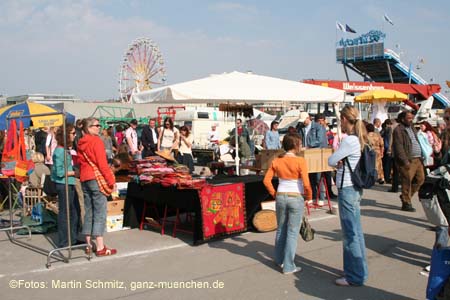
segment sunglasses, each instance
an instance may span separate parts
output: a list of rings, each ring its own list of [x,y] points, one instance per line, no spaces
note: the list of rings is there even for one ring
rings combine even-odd
[[[444,119],[445,121],[449,121],[450,120],[450,116],[445,116]]]
[[[71,135],[75,135],[77,133],[75,132],[70,132]]]
[[[99,128],[102,126],[99,124],[95,124],[97,125],[92,125],[89,127],[95,127]]]

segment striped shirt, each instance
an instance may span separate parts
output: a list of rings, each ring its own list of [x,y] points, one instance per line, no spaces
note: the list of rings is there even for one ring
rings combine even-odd
[[[411,149],[411,157],[415,158],[423,156],[422,155],[422,153],[420,145],[416,136],[412,128],[410,127],[406,127],[405,125],[405,129],[411,141],[412,148]]]
[[[338,149],[329,157],[328,162],[329,166],[336,167],[339,161],[340,161],[347,157],[352,170],[354,170],[361,156],[360,143],[358,138],[354,135],[349,135],[344,138],[341,142]],[[345,169],[344,173],[344,177],[342,187],[353,186],[351,178],[351,174],[349,169],[347,163],[345,163],[337,169],[336,182],[336,187],[341,188],[343,170]]]

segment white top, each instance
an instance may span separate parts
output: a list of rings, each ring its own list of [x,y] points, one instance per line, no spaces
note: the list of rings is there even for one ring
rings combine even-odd
[[[46,157],[45,158],[45,164],[47,164],[52,165],[53,163],[53,158],[52,160],[54,150],[55,150],[57,146],[57,142],[55,137],[53,134],[49,133],[48,134],[46,140],[46,147],[50,147],[50,153],[46,153],[50,155],[50,159],[48,161]]]
[[[285,179],[279,178],[279,183],[277,188],[277,192],[283,192],[298,193],[303,194],[304,192],[304,188],[302,179]],[[289,152],[285,154],[287,155],[285,156],[295,156]]]
[[[157,141],[157,137],[156,130],[158,129],[154,128],[151,128],[150,126],[150,130],[152,134],[153,141]]]
[[[303,182],[301,179],[285,179],[279,178],[279,184],[277,190],[277,192],[286,192],[299,193],[303,194],[304,191]]]
[[[160,132],[161,134],[161,142],[160,146],[163,147],[169,148],[173,146],[175,137],[175,134],[179,134],[179,130],[175,127],[174,126],[173,131],[169,129],[162,127]]]
[[[186,138],[191,145],[189,148],[187,145],[181,137],[180,136],[181,140],[179,147],[179,152],[183,154],[192,154],[192,144],[194,139],[192,134],[188,134],[190,135]]]
[[[211,129],[208,134],[208,138],[210,142],[215,142],[220,140],[220,136],[218,131],[217,130],[213,131]]]
[[[131,127],[129,127],[125,132],[125,138],[126,136],[127,143],[130,147],[130,151],[133,152],[138,150],[138,141],[137,134],[136,130]],[[130,146],[129,141],[131,141],[131,145]]]

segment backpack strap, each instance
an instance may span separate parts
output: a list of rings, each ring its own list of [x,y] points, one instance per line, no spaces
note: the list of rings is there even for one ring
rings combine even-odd
[[[349,163],[348,158],[349,157],[345,157],[344,160],[343,171],[341,181],[341,190],[343,187],[343,183],[345,172],[345,165],[346,163],[349,169],[351,174],[353,173],[353,171]]]
[[[345,159],[344,159],[347,164],[348,168],[349,166],[350,172],[352,175],[353,171],[349,163],[348,158],[347,156]]]

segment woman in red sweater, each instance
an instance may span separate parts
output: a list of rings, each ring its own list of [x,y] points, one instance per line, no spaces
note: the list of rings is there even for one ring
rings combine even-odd
[[[97,256],[103,256],[112,255],[117,253],[117,249],[108,249],[104,243],[103,238],[106,226],[107,206],[107,199],[104,191],[100,188],[99,181],[106,181],[106,184],[112,189],[115,183],[115,179],[106,159],[106,154],[103,142],[99,136],[101,126],[97,119],[91,117],[83,120],[83,127],[84,135],[79,141],[77,149],[80,167],[80,180],[82,183],[85,205],[85,216],[82,233],[86,236],[86,240],[87,244],[92,246]],[[90,237],[95,237],[98,245],[94,248]],[[90,246],[87,251],[91,250]]]
[[[276,233],[275,248],[275,263],[283,269],[283,274],[291,274],[302,270],[300,267],[296,267],[294,260],[296,252],[300,226],[302,220],[304,205],[304,199],[308,200],[312,199],[312,190],[310,184],[306,162],[304,158],[296,155],[299,151],[301,147],[301,137],[296,133],[284,135],[282,145],[286,153],[278,158],[274,159],[264,178],[264,184],[269,193],[276,201],[276,212],[278,228]],[[277,176],[279,181],[277,191],[273,188],[272,181],[273,176]]]

